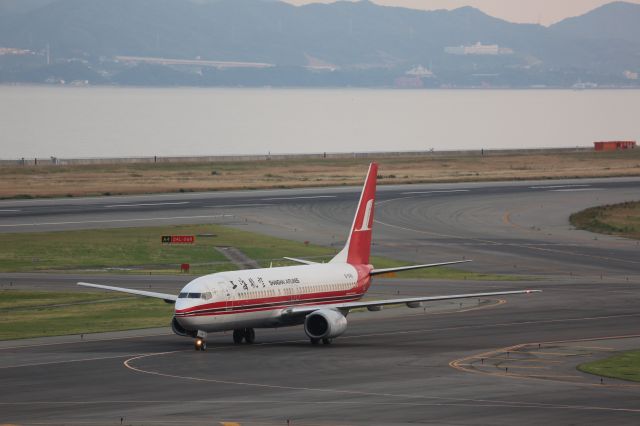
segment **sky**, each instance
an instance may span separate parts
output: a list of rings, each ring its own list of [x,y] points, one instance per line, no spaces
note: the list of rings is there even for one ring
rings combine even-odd
[[[473,6],[490,15],[513,22],[530,23],[538,23],[544,25],[549,25],[568,17],[580,15],[604,4],[609,3],[613,0],[371,0],[376,4],[431,10],[436,9],[452,9],[464,6]],[[336,0],[284,0],[297,5],[317,2],[330,3]],[[626,1],[640,4],[640,0],[626,0]]]

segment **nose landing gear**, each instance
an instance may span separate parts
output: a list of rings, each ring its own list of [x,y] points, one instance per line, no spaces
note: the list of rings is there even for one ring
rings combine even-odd
[[[198,330],[194,344],[194,349],[197,351],[205,351],[207,347],[206,339],[207,335],[206,331]]]
[[[194,348],[197,351],[205,351],[207,347],[207,344],[205,340],[201,338],[197,337],[195,341]]]

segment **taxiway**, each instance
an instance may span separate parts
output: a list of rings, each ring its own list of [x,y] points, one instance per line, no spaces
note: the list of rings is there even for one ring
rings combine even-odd
[[[432,262],[466,257],[475,260],[463,268],[483,272],[525,275],[532,279],[510,282],[420,282],[408,280],[377,280],[373,290],[379,295],[429,295],[489,290],[540,288],[544,293],[442,309],[396,309],[351,315],[348,331],[331,346],[310,347],[301,328],[257,330],[258,345],[232,345],[229,334],[211,337],[208,352],[193,352],[190,341],[160,330],[101,335],[4,342],[0,347],[0,421],[21,424],[120,424],[195,424],[217,423],[318,425],[421,424],[456,425],[517,424],[637,424],[640,420],[640,387],[580,373],[569,366],[639,341],[640,249],[636,241],[573,230],[566,219],[570,213],[589,206],[638,199],[640,179],[591,180],[379,187],[373,253],[409,261]],[[339,247],[343,242],[357,198],[357,187],[224,193],[176,194],[86,199],[0,201],[0,232],[24,232],[181,223],[221,223],[266,234]],[[3,274],[0,283],[21,288],[72,288],[78,276],[35,274]],[[102,281],[131,287],[178,290],[186,277],[133,277],[108,275]]]

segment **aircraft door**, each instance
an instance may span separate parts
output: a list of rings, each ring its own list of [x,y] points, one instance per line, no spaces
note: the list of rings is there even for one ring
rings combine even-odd
[[[298,285],[297,284],[293,284],[290,288],[291,289],[290,300],[291,303],[294,304],[298,301],[299,301],[301,297],[300,293],[300,289]]]
[[[218,283],[221,289],[222,289],[223,305],[224,306],[226,311],[230,311],[232,307],[233,291],[232,283],[222,281]]]

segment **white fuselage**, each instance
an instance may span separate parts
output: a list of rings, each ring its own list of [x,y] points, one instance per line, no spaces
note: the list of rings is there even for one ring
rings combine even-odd
[[[292,319],[282,315],[283,311],[292,306],[329,304],[359,300],[366,292],[370,284],[370,265],[355,266],[345,263],[319,264],[235,271],[216,273],[196,278],[184,287],[175,303],[175,317],[182,327],[188,330],[200,330],[208,332],[247,328],[275,327],[302,323],[299,318]]]

